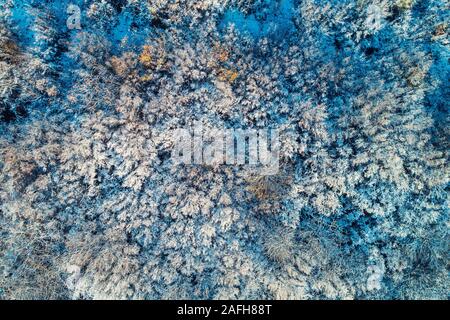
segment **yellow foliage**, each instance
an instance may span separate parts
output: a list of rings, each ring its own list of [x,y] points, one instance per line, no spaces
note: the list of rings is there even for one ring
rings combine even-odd
[[[229,60],[229,54],[228,50],[227,50],[223,48],[218,45],[216,45],[214,49],[214,55],[217,60],[223,63]]]
[[[220,46],[220,44],[216,44],[213,49],[212,55],[213,59],[212,63],[210,64],[214,70],[218,73],[218,77],[220,81],[225,81],[231,84],[238,78],[239,74],[234,68],[228,67],[230,58],[230,53],[227,49]]]
[[[219,79],[222,81],[226,81],[230,83],[232,83],[236,80],[239,75],[239,74],[236,70],[221,68],[219,71]]]
[[[153,61],[151,53],[152,47],[148,45],[146,45],[143,47],[143,51],[141,54],[139,58],[139,61],[146,67],[151,67],[152,65],[152,61]]]
[[[404,10],[411,9],[414,3],[414,0],[397,0],[397,7]]]
[[[152,75],[148,74],[145,75],[141,77],[140,78],[140,79],[142,82],[146,82],[151,80],[153,79]]]

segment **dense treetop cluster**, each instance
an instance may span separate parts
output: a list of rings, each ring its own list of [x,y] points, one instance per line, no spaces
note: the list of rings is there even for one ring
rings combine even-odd
[[[91,0],[0,0],[0,299],[391,299],[447,298],[449,291],[449,113],[449,3],[442,0]],[[279,128],[281,149],[279,174],[264,177],[239,166],[173,165],[170,155],[174,144],[173,130],[201,121],[206,135],[215,128]],[[69,4],[80,7],[80,28],[67,28]]]

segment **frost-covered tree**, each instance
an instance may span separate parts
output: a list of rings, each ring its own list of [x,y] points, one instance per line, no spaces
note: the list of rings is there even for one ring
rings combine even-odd
[[[334,0],[230,1],[74,1],[82,10],[81,30],[67,30],[65,2],[3,0],[0,21],[0,299],[61,299],[300,299],[447,298],[449,288],[448,269],[448,17],[445,1]],[[207,136],[216,128],[253,129],[278,128],[280,135],[280,169],[277,175],[266,176],[242,166],[174,165],[171,155],[175,142],[174,131],[201,123]]]

